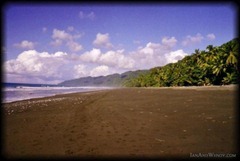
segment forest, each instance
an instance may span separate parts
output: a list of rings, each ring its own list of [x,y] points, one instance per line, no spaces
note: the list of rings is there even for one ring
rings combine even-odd
[[[238,84],[239,80],[239,68],[238,64],[239,54],[239,38],[236,38],[220,46],[208,45],[205,50],[200,51],[199,49],[196,49],[195,52],[188,56],[187,56],[175,63],[171,63],[161,67],[157,67],[150,69],[150,71],[144,74],[140,74],[138,77],[125,81],[124,85],[128,87],[159,87],[182,86],[200,86],[219,85]]]

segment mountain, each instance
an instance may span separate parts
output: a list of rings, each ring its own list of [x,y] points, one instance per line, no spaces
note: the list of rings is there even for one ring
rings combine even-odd
[[[238,66],[239,54],[239,37],[232,40],[219,46],[213,47],[213,45],[208,45],[205,50],[200,51],[199,49],[196,49],[195,52],[188,56],[187,56],[175,63],[171,63],[161,67],[157,67],[150,69],[149,73],[139,75],[138,77],[128,80],[125,84],[126,86],[135,87],[148,87],[155,86],[153,87],[176,86],[193,86],[212,85],[216,85],[239,84],[239,75],[240,75]]]
[[[145,74],[150,71],[146,70],[138,70],[136,71],[130,71],[120,74],[115,74],[104,76],[93,77],[89,76],[90,77],[84,77],[76,79],[68,80],[60,83],[57,85],[64,86],[103,86],[116,87],[120,87],[125,85],[125,82],[130,81],[128,80],[133,79],[135,78],[141,74]]]

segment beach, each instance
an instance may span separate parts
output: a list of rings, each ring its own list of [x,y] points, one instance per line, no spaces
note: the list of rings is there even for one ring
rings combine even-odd
[[[35,157],[33,158],[50,157],[54,158],[69,157],[134,157],[138,158],[147,157],[159,158],[172,157],[181,157],[188,158],[193,154],[205,154],[209,153],[222,154],[237,154],[237,135],[236,131],[237,117],[237,88],[234,86],[218,86],[216,87],[183,87],[161,88],[124,88],[58,95],[50,97],[32,99],[3,104],[2,127],[3,153],[6,158],[16,158]]]

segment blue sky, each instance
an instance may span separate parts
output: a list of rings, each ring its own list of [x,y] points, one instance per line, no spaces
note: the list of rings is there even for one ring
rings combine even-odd
[[[64,5],[52,4],[38,4],[28,5],[24,4],[18,5],[10,4],[4,7],[4,35],[5,41],[3,48],[5,52],[4,61],[4,69],[5,81],[9,82],[40,83],[58,83],[64,80],[88,76],[96,76],[116,73],[120,73],[131,70],[146,69],[157,66],[161,66],[171,62],[175,62],[185,56],[193,53],[195,49],[204,50],[207,45],[211,45],[218,46],[236,37],[236,9],[233,5],[225,3],[221,4],[202,4],[173,4],[169,5],[164,3],[134,5],[122,4],[101,4],[91,5],[74,3],[70,4],[64,3]]]

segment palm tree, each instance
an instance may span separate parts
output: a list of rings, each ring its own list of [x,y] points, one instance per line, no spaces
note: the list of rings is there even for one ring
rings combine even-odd
[[[209,51],[207,52],[211,52],[213,49],[213,45],[209,45],[205,48]]]
[[[239,54],[239,46],[238,42],[237,42],[232,41],[232,42],[227,43],[229,44],[225,44],[225,46],[221,48],[221,52],[226,58],[226,64],[230,65],[230,64],[236,67],[237,67],[238,60],[237,59],[237,58]]]
[[[200,50],[199,49],[195,49],[195,54],[198,55],[200,54]]]
[[[231,64],[235,66],[237,65],[238,60],[237,59],[237,55],[239,55],[238,50],[238,44],[236,43],[233,44],[232,42],[231,44],[227,49],[227,53],[229,53],[229,54],[226,61],[227,64]]]

